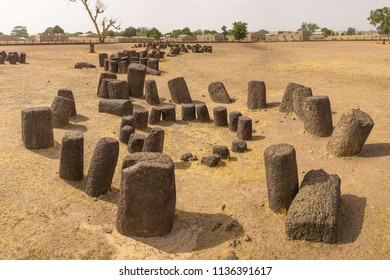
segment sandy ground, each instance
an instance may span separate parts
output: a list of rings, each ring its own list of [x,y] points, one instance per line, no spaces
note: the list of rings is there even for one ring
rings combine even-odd
[[[219,105],[210,100],[207,89],[210,82],[222,81],[235,102],[227,105],[228,111],[237,110],[253,119],[254,138],[248,144],[250,151],[244,154],[231,153],[232,158],[216,168],[209,168],[197,162],[180,163],[180,156],[189,151],[200,157],[209,154],[214,144],[230,145],[237,136],[226,128],[194,122],[160,123],[166,133],[164,152],[174,159],[177,191],[176,218],[172,233],[162,238],[131,238],[120,235],[115,228],[115,223],[120,177],[120,163],[127,152],[126,146],[121,143],[118,163],[110,192],[96,200],[83,193],[84,182],[66,182],[57,177],[62,137],[67,130],[83,130],[85,137],[85,175],[97,141],[104,136],[117,138],[121,117],[98,113],[96,90],[101,68],[77,70],[72,68],[76,61],[85,61],[98,65],[97,54],[88,54],[89,46],[7,46],[0,49],[26,52],[28,65],[0,65],[0,233],[0,259],[226,259],[233,250],[239,259],[390,259],[390,131],[388,127],[390,119],[390,45],[383,45],[372,42],[322,42],[317,43],[229,44],[214,44],[214,54],[184,54],[161,62],[162,77],[147,76],[157,82],[160,97],[164,103],[169,103],[168,80],[180,76],[185,77],[194,102],[206,102],[210,110]],[[333,245],[287,240],[285,232],[285,215],[274,214],[268,207],[263,158],[263,149],[275,143],[290,143],[296,148],[300,181],[310,169],[322,169],[340,176],[342,184],[338,243]],[[312,88],[314,95],[329,95],[335,125],[342,114],[352,108],[359,108],[369,114],[375,122],[375,126],[361,153],[352,158],[336,158],[327,154],[325,147],[329,138],[316,138],[304,132],[303,124],[292,116],[279,113],[277,106],[288,82],[296,82]],[[24,108],[50,105],[58,89],[65,87],[73,90],[79,115],[65,129],[54,129],[55,147],[44,150],[26,150],[21,140],[20,111]],[[251,80],[263,80],[266,84],[269,109],[250,112],[246,107],[247,83]],[[131,48],[125,44],[96,46],[96,51],[112,53]],[[134,100],[135,108],[152,108],[143,99]],[[231,231],[227,230],[234,220],[237,226]],[[176,113],[180,120],[180,106]],[[124,75],[119,75],[119,79],[126,79]]]

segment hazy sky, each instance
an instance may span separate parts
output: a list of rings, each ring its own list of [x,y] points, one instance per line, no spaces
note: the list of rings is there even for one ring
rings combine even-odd
[[[352,26],[358,30],[371,30],[376,29],[368,23],[367,18],[371,10],[390,5],[390,1],[380,0],[102,0],[108,5],[105,15],[119,18],[122,30],[129,26],[139,27],[143,26],[150,27],[157,27],[161,32],[165,33],[175,29],[189,27],[193,30],[202,29],[216,29],[219,33],[224,24],[230,29],[233,21],[243,21],[248,23],[248,31],[254,31],[265,29],[271,31],[277,31],[281,30],[292,31],[298,29],[302,22],[315,22],[321,27],[325,27],[338,31],[342,31]],[[35,34],[43,31],[50,26],[59,25],[67,32],[95,30],[81,2],[71,3],[67,0],[0,0],[2,11],[0,15],[0,32],[9,34],[13,27],[19,25],[26,26],[29,34]],[[96,0],[90,0],[93,4]]]

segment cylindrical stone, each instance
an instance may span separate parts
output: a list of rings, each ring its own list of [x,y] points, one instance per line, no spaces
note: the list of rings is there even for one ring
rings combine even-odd
[[[213,109],[214,125],[217,126],[227,126],[228,124],[227,112],[227,108],[223,106],[218,106]]]
[[[104,99],[99,101],[99,112],[102,113],[107,113],[116,115],[121,117],[133,114],[133,106],[131,101],[130,100],[120,99]]]
[[[118,232],[126,236],[154,237],[163,236],[170,233],[172,229],[175,215],[176,193],[174,166],[172,159],[168,156],[160,153],[136,153],[127,156],[124,160],[124,166],[128,166],[122,169],[122,174],[116,226]]]
[[[110,60],[108,63],[108,71],[111,73],[118,73],[118,62],[114,60]]]
[[[304,100],[308,97],[309,97],[313,96],[311,88],[305,87],[297,87],[293,92],[293,104],[294,112],[298,118],[298,119],[303,120],[304,118],[304,113],[302,109],[302,105]]]
[[[72,181],[79,181],[83,179],[84,173],[84,137],[82,131],[67,131],[62,139],[61,155],[60,159],[59,172],[59,177],[62,179]]]
[[[266,86],[264,82],[262,81],[250,81],[248,84],[248,93],[247,106],[249,110],[262,109],[267,108],[266,97]]]
[[[238,153],[245,153],[243,152],[247,151],[247,145],[246,141],[242,140],[236,140],[232,142],[232,151]]]
[[[102,98],[109,98],[109,92],[108,87],[109,83],[113,81],[118,81],[115,79],[107,78],[103,78],[101,81],[99,89],[98,96]]]
[[[126,61],[122,61],[118,63],[118,73],[121,74],[127,74],[127,72],[128,62]]]
[[[156,70],[159,70],[159,61],[158,59],[150,58],[147,61],[147,67],[149,67]]]
[[[75,102],[74,96],[72,90],[65,88],[61,88],[63,89],[58,89],[57,94],[59,96],[61,96],[69,99]],[[74,107],[72,109],[71,115],[72,117],[77,116],[76,107],[74,102]]]
[[[176,121],[176,106],[174,105],[166,105],[162,107],[162,119],[165,121]]]
[[[135,129],[132,127],[128,125],[126,125],[121,128],[120,133],[119,140],[120,142],[125,144],[128,145],[129,139],[132,134],[135,133]]]
[[[128,143],[128,151],[129,153],[142,152],[143,147],[145,139],[145,136],[137,133],[134,133],[130,135]]]
[[[237,132],[238,120],[238,118],[242,116],[243,115],[239,112],[237,111],[233,111],[229,113],[229,130],[233,132]]]
[[[153,107],[150,112],[148,123],[151,124],[158,124],[156,123],[160,122],[162,114],[162,109],[158,107]]]
[[[294,147],[288,144],[277,144],[269,147],[264,150],[264,155],[268,200],[269,206],[271,210],[277,213],[281,213],[289,209],[290,205],[298,191],[298,172],[296,160],[296,153]]]
[[[128,116],[123,116],[121,121],[120,128],[121,129],[125,126],[127,125],[133,127],[135,130],[136,126],[136,120],[134,116],[132,115],[126,115]]]
[[[14,54],[9,54],[7,58],[10,64],[16,64],[17,62],[17,56]]]
[[[162,128],[156,127],[151,130],[151,131],[147,137],[145,138],[142,150],[144,152],[157,152],[161,153],[163,152],[164,142],[164,131]]]
[[[4,64],[5,59],[0,53],[0,64]]]
[[[108,82],[108,94],[110,99],[129,99],[129,97],[127,83],[126,81],[118,80],[112,80]]]
[[[99,53],[99,65],[100,67],[104,67],[104,63],[105,59],[109,58],[108,57],[107,53]]]
[[[159,105],[160,103],[157,86],[155,80],[146,80],[145,83],[145,94],[146,102],[151,105]]]
[[[20,56],[19,60],[20,58],[20,63],[23,64],[27,63],[26,62],[26,53],[22,52],[21,51]]]
[[[214,147],[213,145],[213,149],[212,153],[218,155],[223,159],[228,159],[230,156],[229,148],[227,146],[221,145],[215,145]]]
[[[75,107],[75,103],[73,100],[60,96],[56,96],[53,101],[51,105],[50,109],[52,113],[52,119],[53,127],[55,128],[59,128],[67,126],[69,122],[72,112]]]
[[[179,78],[175,78],[168,81],[168,86],[171,97],[173,102],[177,104],[181,104],[184,103],[186,104],[193,103],[190,95],[188,87],[184,78],[182,77],[177,77]]]
[[[358,154],[361,150],[371,131],[374,125],[374,122],[370,116],[366,113],[360,110],[352,109],[352,110],[342,115],[334,130],[332,135],[327,145],[327,151],[331,154],[338,157],[352,156]]]
[[[109,63],[111,60],[112,59],[108,58],[104,60],[104,71],[108,71],[109,69]]]
[[[101,84],[102,84],[102,80],[106,78],[111,79],[117,79],[117,75],[116,74],[108,73],[101,73],[100,76],[98,86],[97,95],[99,95]],[[106,98],[108,98],[107,96]]]
[[[52,115],[51,111],[49,107],[38,107],[34,108],[23,109],[21,112],[22,139],[25,147],[28,149],[44,149],[49,148],[54,146],[54,141],[52,121]]]
[[[127,75],[127,80],[128,84],[129,94],[132,97],[142,97],[144,94],[144,86],[146,74],[146,67],[145,65],[132,63],[128,66]]]
[[[95,45],[96,44],[91,43],[89,44],[90,48],[90,52],[89,50],[90,53],[95,53],[95,47],[94,49]]]
[[[331,106],[328,96],[314,96],[312,97],[307,97],[303,102],[302,106],[302,110],[304,114],[304,125],[305,131],[316,136],[323,137],[327,137],[332,135],[333,127]]]
[[[203,122],[209,122],[211,121],[208,109],[206,104],[201,104],[196,106],[196,112],[198,121]]]
[[[135,110],[133,114],[134,118],[135,116],[136,124],[136,129],[142,130],[147,128],[148,124],[149,113],[148,111],[144,109],[139,109],[141,110]]]
[[[251,140],[252,136],[252,119],[248,117],[242,117],[242,116],[238,118],[237,129],[237,135],[238,139],[243,140]]]
[[[214,82],[209,85],[208,90],[210,97],[212,101],[218,103],[222,103],[227,104],[232,103],[232,101],[223,83],[221,82]]]
[[[97,197],[106,193],[109,189],[111,185],[115,170],[118,158],[119,152],[119,141],[113,138],[105,137],[106,138],[101,138],[97,144],[92,157],[87,177],[87,180],[85,192],[90,196]]]
[[[195,106],[195,104],[182,104],[181,111],[182,120],[185,121],[192,121],[196,119]]]
[[[294,109],[293,104],[293,92],[296,88],[301,87],[303,87],[304,86],[299,84],[293,83],[289,83],[286,88],[283,96],[281,104],[279,106],[279,111],[282,112],[289,112],[287,113],[293,112]]]

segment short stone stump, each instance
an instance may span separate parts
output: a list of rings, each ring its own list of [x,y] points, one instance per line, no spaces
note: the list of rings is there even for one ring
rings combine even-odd
[[[61,154],[59,168],[59,177],[62,179],[72,181],[79,181],[83,179],[84,175],[84,137],[82,131],[67,131],[63,137],[62,140]]]
[[[330,102],[329,98],[326,96],[313,96],[305,98],[302,105],[302,110],[304,115],[304,119],[303,119],[305,131],[306,131],[313,135],[320,137],[328,137],[332,135],[333,129],[332,114]]]
[[[233,111],[229,113],[229,130],[233,132],[237,132],[238,122],[238,118],[242,116],[243,115],[239,112],[237,111]]]
[[[155,106],[160,104],[160,101],[158,93],[157,85],[155,80],[146,80],[145,83],[145,98],[147,103]]]
[[[99,101],[99,112],[102,113],[107,113],[123,117],[129,115],[133,114],[133,106],[131,101],[130,100],[118,99],[104,99]]]
[[[35,108],[31,108],[23,109],[21,112],[22,139],[25,147],[28,149],[44,149],[49,148],[54,146],[54,141],[52,121],[52,115],[51,111],[49,107],[37,107]]]
[[[156,124],[160,122],[162,114],[162,109],[158,107],[153,107],[150,112],[149,117],[148,123],[151,124]]]
[[[145,138],[144,143],[142,148],[142,152],[156,152],[161,153],[163,152],[164,144],[164,138],[165,134],[163,129],[158,127],[154,127],[151,131],[147,137]]]
[[[135,119],[136,123],[136,129],[142,130],[147,128],[148,126],[148,122],[149,114],[148,110],[144,109],[139,109],[134,111],[133,115]]]
[[[61,96],[69,99],[75,102],[74,96],[72,90],[65,88],[58,89],[57,96]],[[75,103],[74,106],[72,109],[71,116],[73,117],[77,116],[77,113]]]
[[[73,100],[60,96],[56,96],[53,101],[51,105],[50,109],[52,113],[52,119],[53,127],[56,128],[61,128],[67,126],[69,123],[70,118],[74,109],[75,109],[75,103]]]
[[[108,94],[110,99],[129,99],[129,96],[127,82],[125,81],[117,80],[113,80],[109,82],[108,83]]]
[[[138,98],[142,97],[144,94],[144,86],[146,74],[146,66],[141,64],[132,63],[128,66],[127,73],[127,79],[129,94],[129,96],[133,97]]]
[[[232,142],[232,146],[231,150],[236,153],[243,153],[247,151],[248,150],[246,141],[242,140],[236,140]]]
[[[206,104],[201,104],[196,106],[196,112],[198,121],[203,123],[205,122],[209,122],[211,121],[208,109]]]
[[[218,106],[213,109],[214,125],[217,126],[227,126],[228,124],[227,112],[227,108],[223,106]]]
[[[307,97],[309,97],[313,96],[311,88],[305,87],[297,87],[293,92],[293,107],[295,115],[301,120],[304,120],[304,112],[302,108],[302,105],[304,101]]]
[[[174,105],[163,105],[165,106],[161,107],[162,111],[162,117],[163,121],[176,121],[176,106]]]
[[[182,77],[177,77],[179,78],[175,78],[168,81],[168,86],[171,97],[173,102],[177,104],[181,104],[183,103],[187,104],[189,103],[193,103],[190,94],[187,84],[184,78]]]
[[[286,88],[283,96],[281,104],[279,106],[279,111],[281,112],[285,112],[289,113],[293,112],[294,109],[293,104],[293,93],[295,89],[299,87],[303,87],[304,86],[296,83],[289,83]]]
[[[238,118],[237,127],[237,135],[238,139],[243,140],[251,140],[252,138],[252,119],[248,117],[244,117],[242,116]]]
[[[181,116],[183,121],[192,121],[196,119],[195,106],[195,104],[182,104],[181,109]]]
[[[247,108],[251,110],[262,109],[263,109],[267,108],[266,95],[266,86],[264,82],[262,81],[250,81],[248,84],[248,89]]]
[[[210,97],[213,102],[227,104],[232,103],[232,101],[223,83],[221,82],[214,82],[209,85],[208,90]]]

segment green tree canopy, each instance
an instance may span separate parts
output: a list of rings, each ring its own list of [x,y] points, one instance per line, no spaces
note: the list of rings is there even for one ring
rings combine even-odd
[[[314,33],[316,30],[320,28],[316,23],[307,22],[303,22],[301,25],[301,27],[297,30],[300,31],[306,31],[310,32],[310,34]]]
[[[186,27],[182,29],[177,29],[173,30],[170,32],[166,34],[166,36],[170,36],[171,37],[176,38],[180,35],[185,35],[194,36],[193,31],[192,33],[189,27]]]
[[[230,32],[228,31],[226,26],[225,25],[221,27],[222,33],[224,36],[224,37],[228,36]]]
[[[332,30],[327,28],[323,28],[322,27],[321,32],[328,36],[334,36],[335,34],[336,33]]]
[[[29,37],[29,34],[28,34],[26,26],[15,26],[11,32],[10,34],[11,36],[27,38]]]
[[[370,23],[371,25],[375,26],[380,34],[390,34],[390,8],[388,7],[384,7],[381,9],[371,10],[370,15],[367,19]]]
[[[147,37],[151,37],[155,39],[160,39],[158,38],[162,37],[162,34],[157,28],[153,27],[153,28],[147,31],[146,35]]]
[[[347,30],[346,35],[356,35],[356,29],[351,27],[350,26]]]
[[[107,36],[114,37],[118,34],[112,30],[109,30],[105,32],[104,35]]]
[[[211,30],[205,29],[203,30],[203,34],[205,34],[205,35],[209,34],[213,35],[219,33],[215,30]]]
[[[238,22],[234,22],[232,23],[233,27],[232,26],[231,35],[235,38],[233,39],[238,40],[246,38],[248,32],[247,30],[247,26],[248,24],[244,22],[240,21]]]
[[[63,29],[58,25],[53,26],[55,27],[50,27],[46,28],[45,33],[65,33]]]
[[[137,35],[137,29],[131,26],[127,28],[120,34],[123,36],[129,37],[133,37]]]

